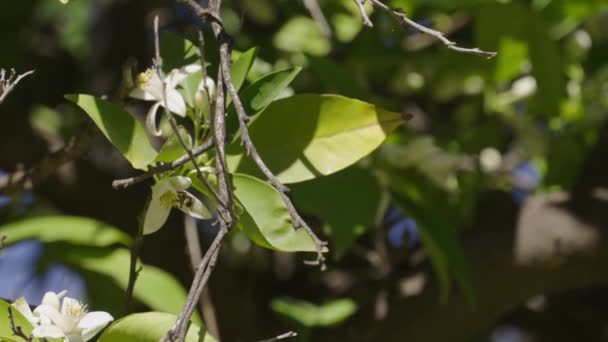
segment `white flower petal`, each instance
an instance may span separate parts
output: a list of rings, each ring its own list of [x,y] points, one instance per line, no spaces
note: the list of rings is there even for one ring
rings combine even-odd
[[[41,338],[61,338],[66,337],[66,336],[62,330],[58,327],[54,325],[40,325],[42,326],[37,326],[33,329],[32,334],[34,337]]]
[[[59,311],[60,309],[60,301],[63,296],[68,292],[66,291],[62,291],[62,292],[58,294],[54,292],[46,292],[42,300],[42,304],[48,305],[53,307],[57,310]]]
[[[151,234],[159,230],[163,226],[167,219],[169,215],[171,209],[161,205],[159,198],[155,198],[153,193],[153,197],[148,207],[144,220],[143,233],[144,235]]]
[[[162,131],[157,128],[156,120],[157,112],[158,114],[158,109],[161,105],[160,101],[155,103],[155,104],[151,106],[147,114],[146,119],[146,127],[149,132],[155,136],[160,136],[162,135]]]
[[[77,327],[82,330],[82,337],[85,342],[89,340],[93,337],[113,320],[112,316],[106,312],[100,311],[95,312],[91,312],[85,315],[80,321]]]
[[[86,340],[79,334],[74,334],[66,336],[66,338],[65,342],[85,342]]]
[[[136,87],[138,88],[133,89],[129,94],[130,97],[141,100],[150,101],[156,101],[160,100],[158,99],[150,93],[144,89],[140,87]]]
[[[167,75],[166,80],[167,88],[174,88],[185,79],[189,76],[201,70],[200,64],[190,64],[178,69],[174,69]]]
[[[35,308],[34,313],[42,316],[46,316],[52,322],[54,326],[57,326],[60,330],[65,332],[67,331],[71,331],[75,325],[73,318],[65,316],[53,307],[45,304],[42,304]]]
[[[188,200],[182,202],[179,209],[193,217],[200,219],[209,219],[213,217],[213,216],[207,207],[197,198],[191,194],[187,192],[184,193],[188,198]]]
[[[173,189],[177,192],[183,191],[190,187],[192,183],[192,181],[189,177],[181,176],[174,176],[176,177],[171,177],[170,176],[169,181]]]
[[[186,117],[186,105],[184,100],[182,96],[176,89],[172,88],[167,88],[167,103],[169,107],[168,109],[172,112],[181,116],[182,117]]]
[[[37,317],[35,317],[28,304],[24,297],[19,297],[12,305],[13,307],[33,325],[37,324],[39,320]]]

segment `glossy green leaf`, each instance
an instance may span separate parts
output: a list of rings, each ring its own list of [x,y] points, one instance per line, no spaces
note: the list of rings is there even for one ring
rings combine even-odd
[[[27,239],[36,239],[46,243],[59,242],[65,242],[76,245],[94,246],[99,247],[120,244],[127,246],[131,243],[131,237],[122,231],[105,223],[90,218],[70,216],[45,216],[41,217],[28,218],[0,226],[0,235],[7,235],[6,243],[10,244]]]
[[[234,188],[234,195],[245,210],[239,217],[238,226],[255,242],[261,246],[275,250],[288,252],[305,251],[315,251],[315,244],[304,229],[294,229],[289,212],[277,190],[269,184],[252,176],[240,174],[234,174],[232,179]]]
[[[376,149],[384,140],[389,133],[405,121],[404,116],[383,110],[371,104],[337,95],[325,95],[310,94],[295,96],[275,101],[263,110],[250,124],[250,135],[260,155],[269,167],[283,183],[294,183],[337,172],[353,164]],[[257,167],[244,152],[238,139],[227,148],[227,161],[230,171],[255,175],[261,175]]]
[[[80,94],[70,94],[65,97],[76,104],[84,110],[110,142],[116,147],[131,164],[135,169],[144,169],[157,156],[157,152],[151,144],[142,125],[132,117],[130,113],[110,102],[90,95]]]
[[[147,312],[143,313],[138,313],[127,316],[115,322],[102,332],[98,340],[100,342],[158,342],[173,325],[177,317],[176,315],[160,312]],[[195,324],[191,324],[185,338],[185,342],[212,342],[216,340]]]
[[[248,73],[257,55],[257,48],[254,47],[248,50],[243,53],[236,59],[232,65],[231,70],[231,78],[234,85],[237,90],[238,91],[243,84],[246,79]]]
[[[319,305],[305,301],[288,298],[273,299],[271,306],[274,311],[295,321],[306,327],[325,327],[335,325],[344,321],[353,315],[358,309],[356,303],[350,299],[341,299],[335,300]]]
[[[8,310],[11,304],[1,299],[0,300],[0,341],[5,341],[9,342],[14,341],[19,341],[23,339],[13,336],[8,317]],[[11,308],[12,313],[15,324],[20,327],[26,335],[30,334],[33,328],[29,322],[14,308]],[[39,341],[36,338],[35,341]]]
[[[239,95],[246,113],[251,117],[267,106],[279,96],[289,85],[301,71],[301,67],[296,67],[288,69],[274,72],[264,75],[242,91]],[[232,104],[228,109],[227,124],[227,131],[231,134],[238,129],[238,121],[236,111]]]
[[[167,72],[173,69],[179,68],[185,65],[199,62],[200,60],[198,53],[198,48],[188,40],[183,38],[172,32],[165,30],[162,34],[160,45],[160,51],[163,64],[163,69]]]
[[[335,257],[340,258],[348,249],[357,238],[373,225],[380,201],[380,189],[375,178],[369,172],[354,166],[334,174],[290,186],[290,194],[299,210],[304,213],[317,215],[326,225],[326,232],[331,241],[331,247]]]
[[[165,142],[162,147],[158,155],[154,161],[157,162],[164,162],[168,163],[173,161],[177,159],[186,153],[177,135],[174,131]],[[192,148],[193,144],[192,138],[188,132],[182,125],[177,128],[182,139],[188,148]]]
[[[69,248],[65,246],[59,249],[50,247],[50,256],[61,262],[111,278],[121,289],[126,290],[129,277],[130,255],[129,250],[121,248],[112,250],[96,248],[71,246]],[[170,274],[157,267],[143,264],[134,289],[134,297],[138,300],[152,309],[175,314],[179,313],[186,299],[186,292],[178,281]],[[200,317],[195,313],[193,318],[196,323],[200,323]]]

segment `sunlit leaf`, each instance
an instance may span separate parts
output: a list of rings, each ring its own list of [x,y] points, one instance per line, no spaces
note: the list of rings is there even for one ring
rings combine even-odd
[[[21,338],[14,336],[11,328],[8,316],[8,310],[11,304],[1,299],[0,300],[0,341],[5,341],[9,342],[22,340]],[[14,308],[11,308],[12,313],[15,325],[20,327],[26,335],[30,334],[33,328],[29,322]],[[35,341],[39,341],[36,338]]]
[[[131,242],[131,237],[122,231],[110,225],[90,218],[70,216],[46,216],[42,217],[29,218],[17,221],[0,226],[0,235],[7,235],[6,244],[10,244],[27,239],[36,239],[46,243],[57,242],[65,242],[76,245],[92,246],[101,247],[116,244],[129,245]]]
[[[257,48],[254,47],[248,50],[243,53],[236,59],[232,65],[231,70],[231,78],[234,85],[237,90],[238,91],[246,79],[248,73],[257,55]]]
[[[165,142],[160,151],[154,162],[165,162],[169,163],[180,157],[186,153],[181,143],[177,134],[174,131]],[[193,143],[192,138],[188,132],[184,127],[180,126],[177,128],[182,139],[188,148],[192,148]]]
[[[289,212],[277,190],[269,184],[249,175],[234,174],[232,179],[234,188],[234,195],[246,211],[240,214],[238,225],[254,242],[264,247],[276,250],[289,252],[302,251],[315,251],[315,244],[304,229],[294,229]]]
[[[111,250],[107,249],[73,246],[57,248],[47,247],[49,255],[56,260],[82,269],[100,274],[110,278],[123,290],[127,288],[129,276],[130,256],[129,250],[121,248]],[[179,313],[186,299],[186,292],[177,279],[168,273],[156,267],[143,264],[134,289],[134,297],[138,300],[152,309],[175,314]],[[196,323],[200,323],[200,317],[196,314],[192,317]]]
[[[279,49],[290,52],[303,52],[317,56],[323,56],[329,53],[331,49],[330,41],[324,36],[315,22],[307,16],[298,16],[288,20],[274,37],[273,41],[275,46]]]
[[[306,327],[325,327],[338,324],[346,320],[354,314],[358,309],[356,303],[352,300],[347,298],[334,300],[320,305],[318,305],[305,301],[288,298],[280,298],[272,301],[272,310],[297,322]]]
[[[127,111],[108,101],[90,95],[80,94],[70,94],[65,97],[75,103],[85,111],[105,136],[123,155],[131,164],[134,168],[143,169],[157,156],[157,152],[151,144],[142,125],[131,116]]]
[[[406,119],[400,114],[386,111],[368,103],[336,95],[310,95],[298,95],[273,102],[250,123],[250,135],[260,155],[274,173],[285,183],[295,183],[336,172],[351,165],[370,153],[380,145],[389,133],[403,123]],[[238,139],[227,148],[227,161],[230,171],[255,175],[260,175],[257,167],[244,152]]]
[[[158,342],[174,324],[177,318],[175,315],[161,312],[147,312],[145,313],[138,313],[127,316],[115,322],[106,329],[105,329],[97,341],[101,342]],[[212,342],[216,341],[211,335],[207,334],[205,330],[194,324],[191,324],[185,338],[185,342]]]

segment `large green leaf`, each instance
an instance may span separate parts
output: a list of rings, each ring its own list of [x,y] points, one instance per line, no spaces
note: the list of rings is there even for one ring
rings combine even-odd
[[[246,211],[240,213],[238,226],[255,242],[264,247],[285,252],[306,251],[315,251],[315,244],[304,229],[294,229],[289,212],[277,190],[269,184],[249,175],[234,174],[232,179],[234,188],[234,195]]]
[[[0,235],[7,235],[6,243],[10,244],[27,239],[36,239],[46,243],[59,242],[65,242],[76,245],[81,245],[101,247],[116,244],[130,245],[131,239],[129,235],[118,229],[105,223],[90,218],[70,216],[45,216],[43,217],[28,218],[0,226]]]
[[[9,322],[8,315],[8,310],[11,304],[5,301],[0,299],[0,341],[12,342],[13,341],[21,341],[22,339],[18,337],[14,336]],[[20,327],[27,336],[31,333],[33,327],[31,325],[15,308],[11,308],[12,313],[15,325]]]
[[[111,278],[121,289],[126,290],[129,277],[130,255],[129,250],[121,248],[112,250],[99,248],[73,246],[57,248],[48,247],[50,256],[61,262]],[[186,293],[182,286],[172,275],[154,266],[143,264],[134,288],[134,297],[152,309],[175,314],[179,313],[186,299]],[[200,317],[195,313],[193,317],[195,323],[200,323]]]
[[[145,313],[138,313],[127,316],[115,322],[104,331],[100,336],[98,342],[158,342],[173,325],[177,317],[171,314],[160,312],[147,312]],[[194,324],[191,324],[185,338],[186,342],[212,342],[216,340],[211,335],[207,334],[205,330]]]
[[[303,212],[319,216],[326,225],[327,234],[332,242],[332,250],[337,258],[341,257],[358,237],[362,234],[373,224],[380,201],[380,189],[375,178],[368,172],[357,167],[353,166],[337,173],[302,183],[292,185],[290,194],[298,208]]]
[[[384,140],[389,132],[393,130],[404,122],[404,116],[383,110],[371,104],[337,95],[329,95],[308,94],[290,97],[273,102],[257,116],[250,125],[250,135],[260,155],[274,173],[285,183],[296,183],[324,175],[328,175],[348,167],[377,148]],[[255,175],[260,175],[256,165],[246,155],[238,139],[227,148],[227,161],[230,171]]]
[[[123,155],[132,165],[134,168],[143,169],[157,156],[157,152],[151,144],[144,129],[139,122],[134,119],[128,112],[110,102],[90,95],[80,94],[70,94],[65,97],[75,103],[84,110],[108,139]]]
[[[251,67],[257,55],[257,48],[254,47],[241,54],[233,63],[231,69],[231,77],[233,84],[238,91],[244,82]]]

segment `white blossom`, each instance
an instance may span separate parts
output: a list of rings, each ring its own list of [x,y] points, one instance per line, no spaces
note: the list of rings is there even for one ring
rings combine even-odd
[[[67,291],[63,291],[59,293],[47,292],[44,296],[41,304],[32,312],[26,300],[22,297],[18,299],[12,304],[33,326],[32,335],[38,338],[63,339],[67,342],[86,342],[92,338],[109,323],[113,321],[113,317],[106,312],[101,311],[89,312],[84,304],[75,299],[65,296]]]
[[[152,198],[145,215],[143,230],[144,234],[150,234],[155,232],[163,226],[167,219],[172,208],[177,208],[190,215],[196,218],[211,218],[213,214],[205,207],[202,202],[185,190],[191,186],[192,182],[190,178],[182,176],[173,176],[161,180],[152,187]]]
[[[163,133],[156,127],[156,117],[159,107],[165,107],[165,100],[163,94],[163,82],[159,77],[155,69],[151,68],[138,75],[136,82],[136,88],[131,91],[129,95],[134,98],[142,100],[155,102],[149,110],[146,119],[146,126],[155,136],[159,136]],[[178,69],[174,69],[166,75],[164,80],[166,97],[167,109],[176,114],[182,117],[186,117],[186,104],[181,94],[176,87],[190,75],[202,69],[199,64],[191,64]]]

